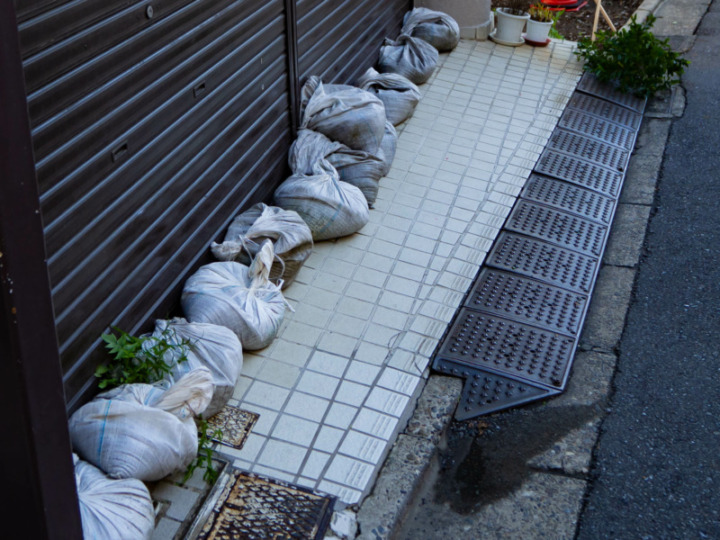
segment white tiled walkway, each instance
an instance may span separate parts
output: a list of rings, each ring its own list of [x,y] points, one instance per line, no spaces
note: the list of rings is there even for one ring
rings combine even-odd
[[[357,503],[366,495],[396,436],[409,416],[427,375],[429,359],[529,175],[577,82],[581,69],[572,52],[575,43],[551,43],[547,48],[513,47],[463,40],[454,52],[441,56],[441,64],[428,84],[421,86],[424,95],[413,117],[400,127],[397,154],[389,175],[381,181],[379,195],[369,223],[360,233],[336,241],[319,243],[286,295],[296,312],[287,316],[277,340],[258,354],[246,354],[243,372],[232,403],[261,415],[243,450],[230,454],[224,446],[217,450],[230,455],[238,467],[336,495],[347,504]]]

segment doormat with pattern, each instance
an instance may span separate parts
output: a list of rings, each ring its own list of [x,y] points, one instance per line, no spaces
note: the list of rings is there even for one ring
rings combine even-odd
[[[203,540],[246,539],[299,540],[321,540],[324,536],[329,524],[335,502],[335,497],[318,495],[307,489],[287,483],[273,480],[235,469],[230,471],[229,477],[222,491],[197,538]]]
[[[259,417],[258,414],[238,408],[234,406],[226,405],[223,409],[208,420],[208,431],[213,433],[219,430],[222,432],[222,438],[211,437],[216,441],[220,443],[234,448],[240,450],[243,446],[249,434]]]

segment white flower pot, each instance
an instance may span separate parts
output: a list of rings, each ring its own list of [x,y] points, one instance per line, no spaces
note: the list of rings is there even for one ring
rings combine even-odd
[[[525,38],[528,41],[544,44],[548,38],[549,32],[552,26],[552,22],[539,22],[531,19],[527,21],[527,26]]]
[[[494,40],[500,43],[518,44],[523,42],[522,34],[525,24],[529,19],[529,14],[517,15],[507,13],[504,8],[498,8],[495,12],[497,17],[496,28],[494,35]]]

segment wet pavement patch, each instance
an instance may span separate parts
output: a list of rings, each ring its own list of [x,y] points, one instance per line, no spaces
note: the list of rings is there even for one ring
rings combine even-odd
[[[208,431],[216,432],[219,429],[222,433],[222,438],[212,438],[217,442],[234,448],[238,450],[242,449],[247,438],[252,429],[259,418],[258,414],[232,406],[226,405],[223,409],[208,420]]]
[[[234,469],[225,479],[225,483],[214,506],[197,537],[200,540],[245,539],[298,540],[319,540],[323,538],[328,527],[335,502],[335,497],[317,495],[307,489],[287,483],[268,479],[254,474]]]
[[[528,478],[538,470],[531,465],[532,460],[552,448],[562,437],[583,426],[600,415],[601,410],[598,404],[555,407],[534,406],[483,419],[466,422],[454,422],[449,429],[447,450],[441,453],[441,476],[445,481],[436,483],[434,489],[435,504],[446,504],[459,514],[470,514],[482,506],[501,499],[519,489]]]
[[[642,119],[646,100],[622,94],[586,73],[580,81],[523,190],[472,285],[463,306],[457,312],[433,359],[433,369],[445,374],[463,377],[466,383],[454,418],[464,420],[555,395],[565,389],[594,286],[597,279],[630,157]]]

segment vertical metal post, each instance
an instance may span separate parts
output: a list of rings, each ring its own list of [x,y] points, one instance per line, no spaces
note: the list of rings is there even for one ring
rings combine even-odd
[[[288,88],[290,100],[291,133],[293,140],[296,136],[300,121],[300,91],[298,67],[298,46],[297,27],[296,0],[285,0],[286,31],[287,45],[288,73]]]
[[[66,408],[46,258],[37,184],[14,5],[13,0],[0,0],[0,412],[0,432],[4,435],[0,447],[0,466],[3,489],[3,536],[10,538],[57,538],[82,539],[82,532],[68,429]]]

